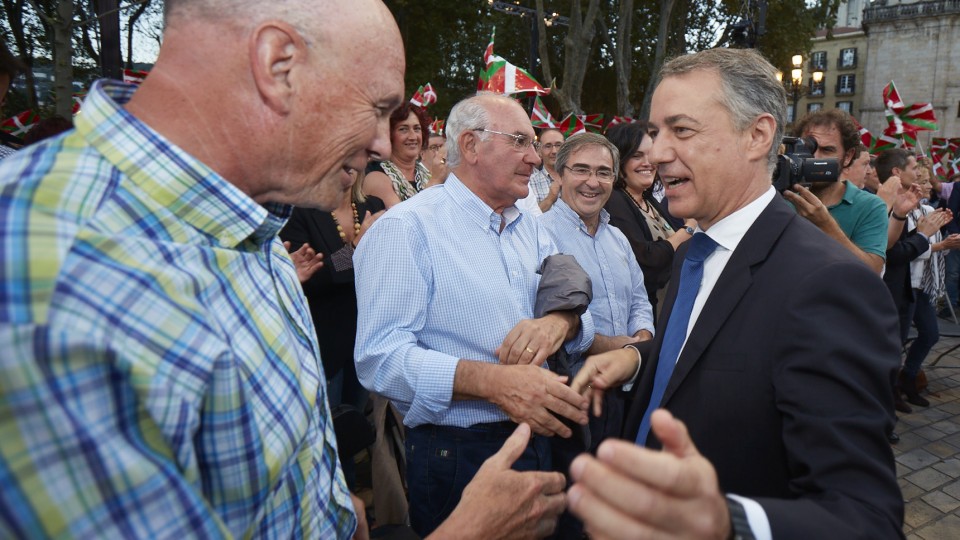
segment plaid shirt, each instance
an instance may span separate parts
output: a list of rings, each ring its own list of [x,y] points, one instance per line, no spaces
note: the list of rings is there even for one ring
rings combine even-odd
[[[217,537],[338,538],[351,536],[357,523],[339,466],[314,329],[292,265],[276,235],[290,213],[290,207],[265,208],[120,108],[136,87],[101,81],[90,90],[75,130],[18,152],[0,164],[0,444],[0,537],[152,538]]]

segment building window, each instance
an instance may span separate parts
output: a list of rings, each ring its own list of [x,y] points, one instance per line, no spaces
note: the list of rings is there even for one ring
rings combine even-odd
[[[847,48],[841,50],[840,55],[837,61],[839,69],[846,69],[855,68],[857,63],[857,48]]]
[[[827,53],[828,52],[824,51],[813,52],[810,58],[810,68],[813,70],[818,70],[823,71],[827,69]]]
[[[855,75],[851,74],[837,76],[837,84],[836,91],[837,95],[851,95],[855,93]]]
[[[821,79],[820,83],[815,83],[812,77],[808,79],[808,95],[815,97],[820,97],[824,96],[825,92],[825,82]]]
[[[808,103],[807,108],[807,112],[810,113],[821,110],[823,108],[823,104],[818,102],[814,102],[816,103]]]
[[[853,105],[853,101],[840,101],[836,103],[836,108],[845,112],[852,114]]]

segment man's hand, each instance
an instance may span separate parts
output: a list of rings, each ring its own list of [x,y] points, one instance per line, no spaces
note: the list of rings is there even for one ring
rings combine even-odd
[[[570,338],[576,329],[580,319],[571,312],[552,312],[538,319],[525,319],[520,321],[507,335],[502,343],[494,352],[498,357],[501,364],[530,364],[538,366],[542,365],[548,357],[559,349],[563,342]]]
[[[305,242],[297,251],[289,253],[294,265],[297,273],[298,279],[301,283],[307,282],[313,275],[317,271],[323,267],[323,254],[316,252]],[[283,242],[283,246],[289,252],[291,247],[291,242]]]
[[[585,454],[576,458],[571,466],[571,475],[575,482],[568,492],[569,507],[572,513],[582,519],[591,538],[601,539],[644,538],[687,538],[724,539],[729,537],[731,527],[726,499],[720,492],[715,469],[696,449],[683,423],[673,418],[669,412],[661,409],[654,412],[651,419],[652,429],[663,443],[663,451],[653,451],[625,441],[607,440],[598,448],[597,459]]]
[[[577,374],[570,386],[572,390],[580,394],[584,394],[592,402],[594,416],[601,416],[604,391],[621,385],[628,381],[637,371],[639,363],[639,357],[637,351],[632,348],[622,348],[597,355],[588,357],[584,365]]]
[[[888,212],[892,209],[898,196],[902,191],[900,178],[896,176],[891,176],[886,183],[881,184],[876,194],[883,200],[887,207]]]
[[[571,430],[552,414],[551,411],[582,425],[587,425],[587,399],[580,395],[565,384],[567,378],[559,376],[544,368],[532,365],[516,365],[514,366],[495,366],[499,371],[492,401],[516,423],[528,423],[537,434],[548,436],[558,435],[568,439],[572,434]]]
[[[937,232],[945,225],[953,219],[952,212],[948,209],[941,208],[927,215],[921,217],[917,222],[917,231],[928,237],[932,236]]]
[[[518,472],[510,468],[527,446],[531,434],[529,425],[521,424],[496,454],[486,460],[472,480],[466,487],[459,503],[450,516],[428,539],[437,540],[450,538],[467,539],[543,538],[553,533],[558,517],[565,507],[564,478],[562,474],[553,472]]]
[[[822,230],[836,224],[825,205],[807,188],[801,185],[797,184],[791,187],[794,191],[784,191],[783,195],[787,199],[795,206],[797,213],[807,219]]]
[[[369,529],[365,513],[365,504],[360,498],[353,494],[350,494],[351,498],[357,518],[357,528],[353,537],[354,540],[369,540]]]
[[[892,207],[894,214],[901,217],[905,217],[908,213],[917,208],[922,197],[922,193],[918,184],[912,184],[909,189],[900,189]],[[886,183],[892,182],[897,177],[891,177]],[[897,179],[897,186],[899,186],[899,180]]]

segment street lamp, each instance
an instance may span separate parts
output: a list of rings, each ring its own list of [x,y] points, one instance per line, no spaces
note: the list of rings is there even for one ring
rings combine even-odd
[[[539,36],[538,22],[536,18],[538,10],[520,5],[520,0],[515,0],[512,2],[493,0],[487,0],[488,5],[497,11],[511,15],[519,16],[526,19],[530,22],[531,36],[529,59],[529,70],[531,74],[535,74],[536,66],[539,62],[538,48]],[[555,12],[545,14],[544,19],[545,26],[550,27],[557,25],[569,25],[569,18],[562,16]]]
[[[782,82],[792,98],[792,109],[791,122],[795,122],[797,118],[797,106],[804,89],[803,82],[803,68],[802,70],[803,59],[802,55],[797,54],[792,56],[791,61],[792,67],[789,81],[783,81],[783,76],[782,72],[777,72],[778,79]],[[816,68],[811,75],[814,83],[818,85],[822,82],[824,74],[822,70]]]

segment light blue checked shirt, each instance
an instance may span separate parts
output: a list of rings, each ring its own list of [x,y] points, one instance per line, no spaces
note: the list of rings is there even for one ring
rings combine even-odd
[[[539,203],[547,197],[552,182],[551,178],[544,168],[540,169],[535,169],[530,177],[528,186],[530,190],[534,192]]]
[[[394,207],[372,225],[354,255],[359,309],[356,354],[357,371],[363,386],[389,398],[405,416],[404,424],[411,427],[426,424],[466,427],[480,423],[505,421],[509,418],[494,404],[484,401],[452,401],[454,376],[459,358],[498,364],[494,351],[514,326],[522,320],[532,318],[542,260],[557,251],[556,245],[537,221],[511,207],[502,212],[507,224],[500,233],[501,218],[452,173],[443,185],[433,187]],[[580,332],[564,346],[571,352],[584,351],[591,345],[594,333],[593,319],[587,312],[581,318]]]
[[[314,329],[293,267],[276,235],[290,213],[290,207],[263,208],[214,172],[121,109],[136,87],[101,81],[92,87],[73,131],[17,153],[0,164],[0,493],[0,537],[127,538],[348,538],[357,524],[338,463]]]
[[[562,200],[558,200],[551,211],[537,218],[557,243],[561,252],[573,255],[590,277],[593,287],[593,297],[588,309],[592,316],[597,333],[606,336],[631,336],[642,329],[654,333],[653,314],[644,285],[642,271],[626,238],[620,230],[609,224],[609,215],[606,210],[601,210],[598,227],[595,235],[591,236],[581,217]],[[571,367],[574,374],[582,364],[582,358],[574,360]]]

